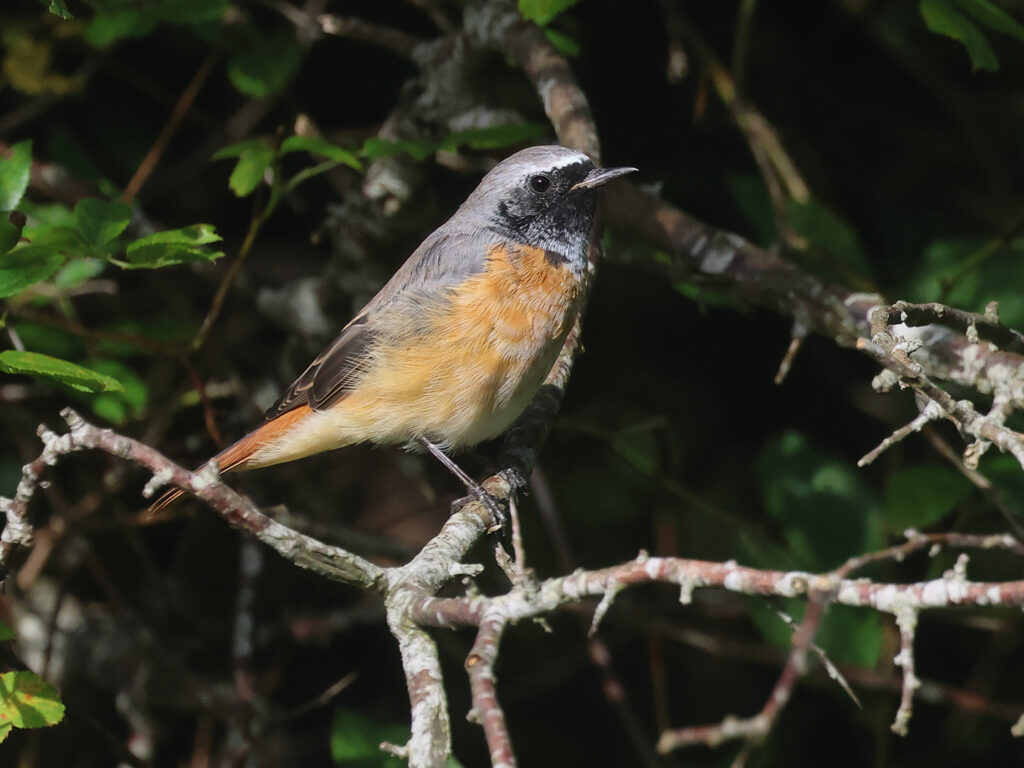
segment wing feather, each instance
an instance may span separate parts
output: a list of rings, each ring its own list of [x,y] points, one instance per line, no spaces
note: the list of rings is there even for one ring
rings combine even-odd
[[[489,233],[482,230],[468,234],[451,232],[442,227],[427,238],[383,288],[285,391],[281,398],[264,414],[268,422],[305,404],[318,411],[330,407],[344,398],[353,389],[372,357],[374,348],[382,341],[392,341],[400,334],[404,343],[416,343],[416,336],[430,328],[427,306],[447,300],[449,290],[485,267]]]

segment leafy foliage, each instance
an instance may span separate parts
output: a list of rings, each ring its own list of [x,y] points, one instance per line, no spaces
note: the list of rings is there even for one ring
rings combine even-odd
[[[65,708],[54,688],[32,672],[24,671],[0,672],[0,741],[4,740],[10,733],[13,728],[40,728],[57,724],[63,719]]]
[[[556,16],[580,1],[581,0],[519,0],[519,9],[524,18],[542,25],[550,23]]]
[[[5,350],[0,353],[0,370],[8,373],[25,374],[46,378],[66,385],[84,392],[123,391],[123,386],[114,378],[62,360],[38,353],[13,350]]]
[[[32,430],[70,402],[197,464],[216,451],[211,424],[229,441],[258,422],[258,414],[420,241],[458,205],[488,162],[552,135],[541,103],[516,67],[489,51],[456,79],[438,73],[452,46],[409,60],[368,40],[321,35],[298,3],[204,0],[25,0],[26,12],[0,10],[0,132],[0,394],[0,420],[9,439],[0,455],[0,493],[10,493],[36,443]],[[980,311],[996,299],[1003,323],[1024,328],[1020,86],[1024,34],[1013,4],[980,0],[921,0],[916,4],[647,3],[518,0],[518,8],[570,62],[589,95],[608,164],[630,164],[684,211],[771,248],[786,234],[785,258],[849,288]],[[585,323],[585,348],[541,464],[551,498],[536,489],[521,505],[530,566],[543,576],[625,560],[643,550],[792,570],[822,570],[897,541],[904,529],[999,532],[1023,513],[1024,479],[1013,458],[989,452],[980,462],[1002,512],[915,434],[866,470],[856,460],[915,411],[909,398],[880,398],[869,387],[874,368],[825,340],[809,339],[782,387],[772,383],[790,328],[774,316],[753,310],[719,281],[678,274],[673,259],[628,232],[608,236]],[[208,515],[175,512],[164,525],[136,526],[141,476],[94,456],[79,456],[61,468],[58,502],[33,509],[55,545],[28,592],[61,584],[63,605],[89,631],[56,635],[88,669],[60,685],[86,687],[108,731],[123,733],[117,700],[158,722],[154,765],[185,764],[223,746],[246,702],[197,706],[225,695],[239,596],[236,539]],[[255,591],[253,677],[257,761],[286,753],[281,764],[394,765],[378,743],[407,739],[408,705],[390,637],[365,602],[267,557]],[[965,764],[1005,765],[1018,757],[1001,718],[1023,683],[1012,648],[1000,683],[972,700],[994,704],[961,729],[947,728],[951,707],[939,699],[916,715],[923,738],[899,743],[887,733],[896,642],[892,621],[871,612],[831,608],[816,639],[832,661],[849,664],[865,710],[857,712],[814,668],[760,754],[760,764],[853,766],[926,760],[936,753]],[[708,722],[762,698],[772,675],[753,660],[789,647],[801,604],[707,594],[681,609],[675,597],[627,590],[601,625],[621,683],[635,707]],[[254,499],[288,505],[289,515],[402,558],[441,526],[454,485],[415,455],[353,450],[242,480]],[[601,695],[576,625],[556,616],[552,635],[517,626],[503,638],[499,686],[523,765],[637,764],[637,752]],[[812,192],[800,201],[773,199],[744,132],[738,130],[690,33],[704,38],[725,62],[739,96],[770,120]],[[954,642],[922,631],[916,644],[922,679],[971,689],[989,640],[960,615],[943,616]],[[439,34],[434,17],[410,2],[329,6],[418,41]],[[92,735],[55,729],[40,740],[38,765],[68,765],[81,753],[111,765],[121,757]],[[58,719],[57,694],[27,673],[3,672],[3,703],[42,699],[39,726]],[[317,700],[329,677],[354,668],[361,676],[333,712],[295,705]],[[489,759],[477,728],[454,716],[455,744],[472,766]],[[690,68],[681,84],[665,79],[666,44],[679,42]],[[471,637],[455,634],[441,647],[446,673],[463,663]],[[893,578],[924,579],[951,565],[940,559],[902,564]],[[971,570],[1016,578],[1019,565],[978,553]],[[151,174],[130,201],[123,190],[167,131]],[[733,761],[725,751],[679,758],[702,766]],[[407,184],[406,198],[384,183],[380,199],[361,192],[382,179]],[[1019,621],[992,614],[984,620],[1014,638]],[[429,4],[456,25],[464,3]],[[468,711],[465,692],[452,685],[452,713]],[[756,6],[746,38],[735,21]],[[140,635],[173,652],[154,654]],[[681,33],[666,10],[684,14]],[[191,94],[196,72],[210,76]]]
[[[936,33],[948,36],[960,42],[968,52],[974,69],[995,71],[999,69],[998,60],[984,33],[975,22],[979,23],[990,30],[1013,36],[1020,42],[1024,42],[1024,26],[989,0],[921,0],[920,5],[921,14],[930,30]]]

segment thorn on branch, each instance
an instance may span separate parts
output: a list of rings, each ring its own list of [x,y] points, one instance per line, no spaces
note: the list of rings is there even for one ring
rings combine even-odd
[[[789,345],[781,361],[777,372],[773,382],[777,385],[781,385],[787,376],[791,368],[793,362],[809,332],[808,328],[802,323],[798,322],[794,322]]]

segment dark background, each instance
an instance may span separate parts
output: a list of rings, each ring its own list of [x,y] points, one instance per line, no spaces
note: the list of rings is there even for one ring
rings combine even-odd
[[[937,483],[956,499],[932,530],[1005,531],[1007,522],[917,435],[861,471],[855,461],[915,413],[910,395],[872,392],[873,364],[827,339],[810,338],[781,387],[772,382],[791,332],[787,319],[741,305],[719,286],[698,281],[675,285],[649,266],[656,255],[628,232],[612,232],[587,311],[584,348],[541,463],[575,565],[596,568],[651,553],[819,571],[897,539],[912,506],[933,501],[926,485]],[[941,277],[1006,229],[1024,207],[1024,46],[1010,36],[987,33],[1002,69],[976,72],[961,45],[927,31],[915,2],[759,3],[747,48],[746,94],[777,130],[814,196],[855,233],[862,257],[837,264],[825,235],[792,257],[807,268],[896,299],[933,300]],[[20,628],[33,612],[46,627],[45,594],[60,594],[68,620],[47,677],[60,686],[70,717],[56,729],[14,733],[0,749],[3,765],[110,766],[134,729],[152,732],[155,765],[186,765],[204,753],[231,762],[230,722],[239,716],[232,643],[239,589],[240,537],[209,511],[187,502],[161,525],[137,526],[144,475],[102,455],[64,460],[33,512],[54,546],[39,572],[5,594],[6,620]],[[233,88],[224,71],[244,31],[294,38],[294,29],[270,3],[240,3],[234,23],[199,27],[162,23],[143,36],[94,49],[76,31],[61,35],[40,4],[20,0],[0,10],[0,30],[52,40],[56,72],[90,71],[82,88],[57,98],[0,89],[0,142],[33,138],[33,156],[116,195],[163,128],[175,100],[212,49],[222,57],[136,201],[148,220],[163,228],[208,221],[224,236],[226,258],[213,267],[106,273],[117,292],[71,299],[82,326],[189,335],[200,323],[253,215],[254,198],[237,199],[226,185],[232,162],[209,157],[234,139],[225,126],[252,99]],[[194,465],[216,451],[199,406],[181,400],[194,386],[188,368],[210,389],[217,426],[228,441],[242,435],[331,335],[304,335],[260,293],[318,275],[320,304],[338,329],[427,233],[447,217],[480,178],[426,160],[411,204],[363,243],[369,258],[339,244],[347,209],[331,208],[359,188],[354,172],[302,185],[269,219],[204,349],[189,357],[128,352],[118,359],[140,379],[145,395],[116,427]],[[889,618],[835,610],[820,642],[849,671],[859,708],[815,665],[750,766],[1019,765],[1023,749],[1008,732],[1023,697],[1021,620],[1010,611],[939,612],[922,617],[917,640],[918,675],[937,686],[917,706],[907,739],[888,732],[898,703],[897,634]],[[607,165],[634,165],[673,205],[766,247],[776,243],[769,200],[745,140],[710,87],[700,59],[688,45],[689,73],[677,84],[666,78],[666,25],[661,2],[584,0],[553,23],[581,46],[571,64],[592,105]],[[408,721],[408,702],[394,641],[373,598],[323,580],[262,551],[249,662],[260,720],[252,765],[329,765],[331,740],[360,730],[374,743]],[[646,587],[621,594],[600,629],[646,744],[662,729],[754,714],[768,696],[784,656],[786,631],[766,603],[705,591],[683,607],[672,590]],[[286,504],[297,525],[385,558],[417,550],[439,527],[458,488],[432,461],[390,449],[354,448],[245,477],[240,486],[265,505]],[[518,756],[523,766],[644,765],[587,655],[589,607],[516,629],[503,639],[497,682]],[[402,58],[365,42],[325,36],[301,50],[301,64],[249,134],[289,134],[297,114],[308,114],[329,139],[354,148],[376,132],[417,68]],[[26,379],[0,400],[0,492],[10,495],[22,464],[38,454],[35,424],[52,424],[68,401],[96,422],[87,398]],[[1004,322],[1022,327],[1024,276],[1019,241],[974,266],[944,297],[971,310],[1000,298]],[[458,760],[467,767],[487,764],[481,729],[464,721],[470,698],[462,666],[473,637],[469,632],[439,632]],[[673,3],[725,62],[732,56],[739,2]],[[329,4],[327,9],[431,38],[439,32],[413,3],[364,1]],[[542,577],[565,571],[534,492],[522,503],[528,560]],[[491,98],[542,124],[544,116],[521,75],[495,55],[481,66],[493,76]],[[937,575],[953,561],[943,556],[874,570],[876,579],[910,580]],[[728,766],[738,748],[678,750],[658,765]],[[1019,563],[981,554],[971,563],[974,578],[1019,578]],[[350,671],[358,678],[328,704],[290,714]],[[981,467],[1012,492],[1017,467],[993,455]],[[484,446],[465,463],[479,474],[494,457],[497,446]],[[87,337],[65,353],[85,361],[102,355]],[[85,4],[68,3],[82,24],[94,15]],[[482,588],[502,589],[501,576],[487,571]],[[472,162],[513,151],[466,152]],[[936,428],[954,447],[962,442],[952,428]],[[438,4],[457,22],[460,4]]]

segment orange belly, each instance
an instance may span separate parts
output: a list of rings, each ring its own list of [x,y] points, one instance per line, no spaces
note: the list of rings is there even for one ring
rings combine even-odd
[[[275,430],[273,420],[250,436],[259,441],[238,467],[247,469],[273,464],[358,442],[406,443],[422,435],[448,448],[475,444],[503,432],[529,403],[555,361],[580,305],[581,281],[564,264],[547,258],[543,249],[497,246],[489,251],[486,270],[467,279],[444,300],[425,310],[433,316],[427,331],[405,339],[399,335],[376,346],[356,387],[335,405],[323,411],[310,411]]]

